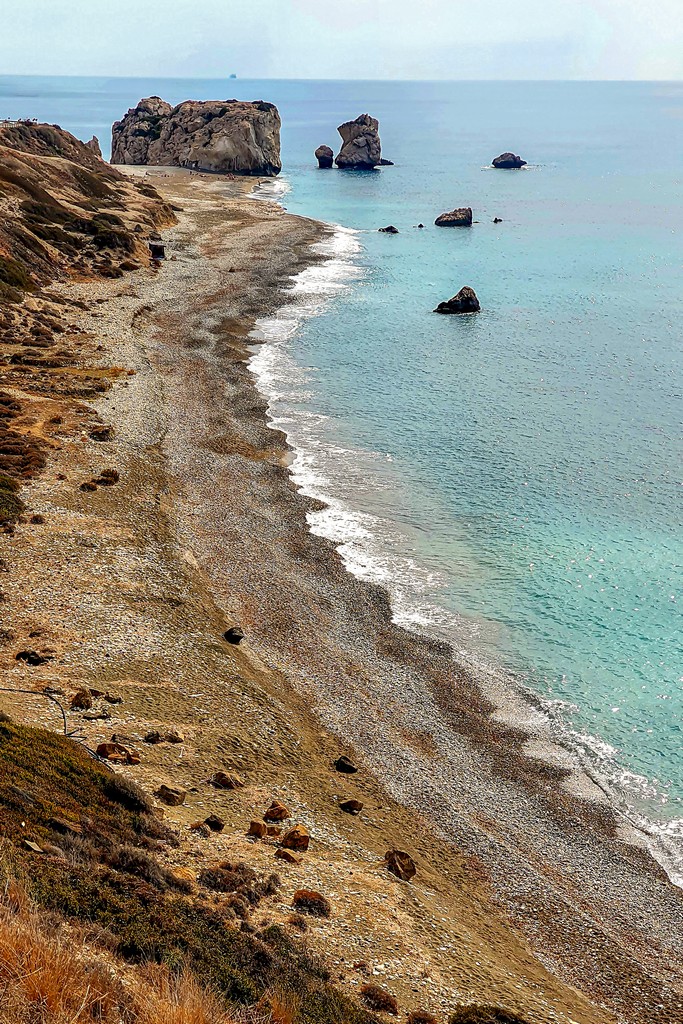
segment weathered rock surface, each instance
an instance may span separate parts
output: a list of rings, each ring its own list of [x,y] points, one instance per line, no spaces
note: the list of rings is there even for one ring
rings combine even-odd
[[[398,234],[399,230],[393,225],[389,225],[377,230],[381,233]]]
[[[263,816],[265,821],[282,821],[290,817],[290,810],[283,804],[280,801],[274,800],[265,812]]]
[[[184,803],[187,795],[187,791],[180,787],[170,786],[162,783],[155,794],[165,803],[171,806],[178,806]]]
[[[495,158],[492,162],[493,167],[500,169],[518,169],[526,165],[527,161],[523,160],[521,157],[510,152],[506,152]]]
[[[178,166],[213,172],[266,176],[275,176],[281,171],[280,143],[280,117],[275,105],[263,101],[245,102],[235,100],[201,102],[188,100],[174,107],[155,96],[142,100],[114,125],[112,131],[112,164]]]
[[[329,146],[321,145],[315,151],[315,156],[318,161],[319,168],[327,169],[333,167],[334,155],[333,151]]]
[[[475,292],[472,288],[465,286],[454,296],[450,299],[439,303],[434,312],[445,314],[457,314],[472,313],[480,311],[480,304]]]
[[[416,873],[416,866],[410,855],[403,851],[392,849],[385,854],[385,861],[387,869],[401,879],[408,882]]]
[[[102,159],[103,157],[100,145],[99,140],[95,135],[89,141],[84,144],[99,158]]]
[[[338,167],[343,168],[372,169],[380,164],[382,159],[380,138],[378,132],[379,122],[368,114],[363,114],[354,120],[345,123],[339,126],[338,130],[342,138],[342,147],[335,161]]]
[[[304,852],[308,849],[310,840],[310,835],[307,829],[302,825],[295,825],[284,834],[282,841],[282,848],[287,849]]]
[[[359,814],[362,810],[364,805],[361,801],[354,799],[349,799],[339,803],[340,810],[353,815]]]
[[[244,781],[236,772],[219,770],[212,775],[209,781],[212,785],[218,788],[229,789],[235,789],[244,787]]]
[[[455,227],[468,226],[472,226],[473,216],[471,208],[457,208],[449,212],[446,212],[437,217],[435,221],[435,226],[451,226]]]
[[[336,770],[345,774],[355,774],[358,770],[352,761],[345,755],[341,755],[334,763]]]

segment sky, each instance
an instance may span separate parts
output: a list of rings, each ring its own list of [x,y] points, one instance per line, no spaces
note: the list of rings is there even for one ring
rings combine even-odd
[[[194,77],[223,77],[234,72],[241,78],[444,79],[683,79],[683,0],[355,0],[1,0],[0,73]]]

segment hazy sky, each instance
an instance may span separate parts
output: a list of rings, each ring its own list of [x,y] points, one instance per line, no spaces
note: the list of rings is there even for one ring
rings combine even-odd
[[[224,77],[233,71],[241,77],[350,78],[498,78],[683,79],[683,0],[1,0],[0,73],[86,74]]]

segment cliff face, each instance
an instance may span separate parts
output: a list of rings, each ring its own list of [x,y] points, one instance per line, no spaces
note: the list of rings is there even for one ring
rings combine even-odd
[[[143,100],[120,121],[114,124],[112,132],[112,164],[178,166],[222,173],[265,176],[276,176],[281,171],[280,143],[280,117],[276,107],[268,102],[214,101],[207,102],[187,101],[173,107],[156,96]]]

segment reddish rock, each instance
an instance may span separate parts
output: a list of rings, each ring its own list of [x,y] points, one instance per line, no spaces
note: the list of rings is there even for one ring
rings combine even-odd
[[[251,820],[247,835],[262,839],[267,833],[267,826],[263,821]]]
[[[88,710],[92,708],[93,704],[92,694],[88,688],[80,688],[74,695],[71,700],[70,705],[73,710]]]
[[[295,909],[320,917],[330,917],[331,913],[331,906],[327,898],[317,891],[301,889],[295,892],[292,900],[292,904]]]
[[[291,816],[289,809],[283,804],[277,800],[273,800],[269,808],[265,812],[263,816],[265,821],[283,821]]]
[[[224,820],[215,814],[210,814],[205,820],[206,826],[213,832],[222,832],[225,827],[225,824]]]
[[[353,815],[357,815],[360,813],[364,806],[362,802],[354,799],[350,799],[340,803],[339,806],[342,811]]]
[[[219,770],[212,775],[209,782],[218,788],[231,789],[243,788],[244,782],[238,774],[231,771],[227,772]]]
[[[310,841],[310,835],[306,828],[302,825],[295,825],[286,832],[282,840],[282,848],[304,852],[308,849]]]
[[[162,784],[156,792],[156,794],[162,801],[170,806],[178,806],[183,804],[188,793],[183,789],[179,787],[169,786]]]
[[[296,856],[294,853],[287,849],[280,848],[275,851],[275,857],[288,863],[293,864],[301,864],[302,858]]]
[[[392,849],[385,854],[385,863],[388,870],[402,880],[407,881],[413,878],[416,873],[416,866],[410,855],[403,851]]]

